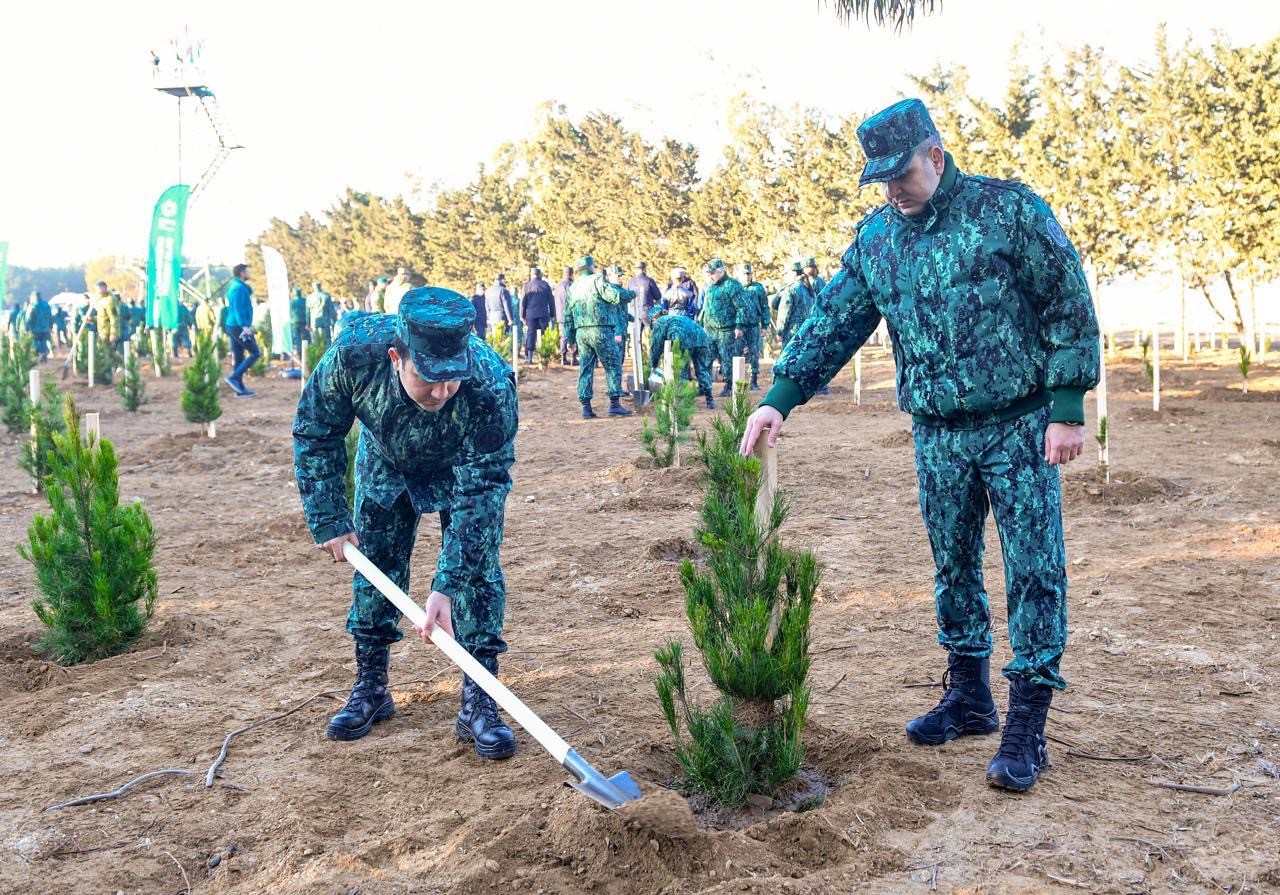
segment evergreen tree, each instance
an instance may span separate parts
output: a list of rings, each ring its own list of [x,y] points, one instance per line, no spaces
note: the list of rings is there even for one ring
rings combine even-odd
[[[763,474],[759,459],[738,456],[741,430],[723,417],[716,418],[710,434],[700,433],[700,460],[704,468],[704,502],[697,534],[706,556],[705,569],[686,558],[679,573],[686,592],[686,609],[696,647],[701,651],[703,667],[722,696],[707,708],[689,701],[681,642],[673,641],[655,654],[660,668],[654,680],[687,785],[725,804],[742,804],[751,793],[768,794],[795,775],[803,758],[801,735],[808,707],[809,620],[820,571],[812,553],[783,548],[777,534],[788,512],[783,495],[775,493],[771,505],[757,509]]]
[[[123,409],[129,412],[134,412],[142,405],[148,403],[150,399],[145,395],[145,384],[141,371],[141,363],[137,352],[131,350],[124,365],[121,381],[117,386],[117,392],[121,396]]]
[[[34,433],[34,439],[24,442],[19,463],[21,468],[31,477],[38,490],[44,490],[46,477],[51,473],[50,454],[54,447],[53,434],[65,431],[63,411],[63,397],[54,381],[46,381],[43,386],[40,401],[28,411],[29,427]]]
[[[559,356],[560,328],[553,323],[544,329],[538,341],[537,352],[539,366],[544,370],[548,368],[553,358]]]
[[[689,440],[691,434],[690,425],[694,417],[698,387],[683,376],[689,362],[677,339],[672,345],[674,375],[655,390],[652,397],[654,416],[652,427],[648,418],[644,420],[640,436],[642,447],[653,458],[654,467],[665,468],[677,464],[680,446]]]
[[[93,383],[103,385],[110,385],[113,380],[113,371],[118,362],[113,346],[97,336],[94,347],[94,360]],[[88,345],[90,334],[86,331],[79,340],[76,347],[75,367],[88,378]]]
[[[25,431],[28,427],[30,420],[29,371],[36,366],[37,361],[31,336],[25,334],[18,338],[10,340],[0,360],[0,390],[3,394],[3,422],[10,433]]]
[[[499,322],[494,327],[493,332],[486,336],[485,341],[502,358],[509,363],[512,356],[512,335],[505,323]]]
[[[184,417],[191,422],[207,424],[221,417],[218,387],[220,369],[209,333],[200,331],[196,338],[192,359],[183,372],[184,388],[181,401]]]
[[[156,540],[151,520],[140,504],[120,507],[116,454],[109,440],[83,444],[74,400],[68,395],[64,408],[65,433],[54,434],[50,473],[46,479],[51,515],[37,515],[29,526],[27,543],[18,547],[20,555],[34,566],[39,594],[32,607],[47,630],[36,646],[66,665],[118,654],[138,637],[153,612],[158,588],[152,561]]]
[[[306,368],[308,372],[313,371],[327,350],[329,343],[329,337],[323,328],[317,328],[312,333],[312,339],[308,342],[306,362]]]

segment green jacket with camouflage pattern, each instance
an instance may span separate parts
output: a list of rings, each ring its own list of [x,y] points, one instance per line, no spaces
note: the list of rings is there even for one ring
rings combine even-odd
[[[1083,394],[1098,383],[1100,360],[1099,328],[1079,257],[1046,203],[1023,184],[962,174],[948,153],[942,182],[922,213],[909,218],[886,204],[861,221],[839,271],[818,298],[815,309],[784,350],[775,369],[775,384],[764,401],[784,414],[810,398],[842,369],[884,318],[892,337],[899,406],[923,424],[975,427],[1020,415],[1053,402],[1052,421],[1083,422]]]
[[[621,304],[636,297],[633,291],[613,285],[601,272],[577,277],[570,286],[566,300],[564,333],[566,341],[576,341],[576,329],[592,327],[608,327],[625,336],[627,316],[624,308],[619,309]]]
[[[722,329],[733,329],[747,324],[746,297],[741,283],[733,277],[725,276],[717,283],[708,284],[704,293],[702,310],[699,316],[699,321],[707,330]]]
[[[512,485],[510,476],[519,417],[512,370],[481,338],[469,337],[474,371],[440,412],[422,411],[407,395],[387,354],[397,329],[395,315],[362,316],[343,330],[315,368],[304,389],[293,424],[295,473],[308,525],[317,544],[354,530],[343,484],[347,461],[344,439],[356,419],[362,424],[355,466],[357,497],[389,509],[406,490],[417,513],[451,511],[432,588],[452,597],[496,554],[502,541],[505,502]]]
[[[761,283],[755,281],[742,287],[743,291],[742,310],[739,316],[738,326],[768,326],[771,322],[767,291]]]

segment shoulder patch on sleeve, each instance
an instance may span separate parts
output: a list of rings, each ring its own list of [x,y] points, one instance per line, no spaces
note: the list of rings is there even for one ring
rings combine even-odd
[[[504,442],[504,433],[500,426],[490,424],[478,430],[474,437],[473,442],[476,450],[481,453],[488,454],[493,453],[500,449]]]
[[[1054,217],[1048,217],[1046,223],[1046,229],[1052,241],[1060,247],[1065,249],[1070,247],[1070,241],[1062,227]]]

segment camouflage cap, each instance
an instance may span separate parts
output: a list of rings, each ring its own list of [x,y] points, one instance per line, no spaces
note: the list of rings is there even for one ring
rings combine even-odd
[[[389,283],[389,278],[385,276],[380,276],[377,280],[377,284],[384,284]]]
[[[744,261],[738,265],[740,271],[744,273],[749,273],[753,272],[752,262]]]
[[[611,269],[612,274],[619,276],[621,276],[625,273],[622,267],[623,266],[615,264]]]
[[[713,258],[706,263],[703,268],[704,272],[709,274],[719,270],[725,269],[725,264],[720,258]]]
[[[810,257],[804,260],[804,267],[813,267],[816,269],[817,265],[816,262],[816,258]]]
[[[578,260],[577,269],[579,272],[595,266],[595,262],[591,255],[584,255]]]
[[[423,380],[429,382],[460,381],[470,377],[473,363],[469,340],[475,320],[475,310],[470,300],[449,289],[434,287],[419,287],[405,292],[398,309],[397,335],[409,349],[415,369]]]
[[[900,101],[864,121],[857,129],[857,136],[867,158],[867,162],[859,180],[859,186],[893,179],[901,175],[910,163],[913,150],[928,137],[937,136],[938,132],[922,100],[913,98]]]

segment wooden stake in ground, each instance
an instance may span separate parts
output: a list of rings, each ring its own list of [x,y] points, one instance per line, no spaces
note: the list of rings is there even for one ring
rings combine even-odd
[[[301,389],[305,389],[306,380],[308,376],[307,361],[309,342],[307,339],[302,339],[300,343],[300,371]]]
[[[861,401],[862,379],[861,348],[855,352],[853,359],[854,369],[854,401],[855,405],[860,405]]]
[[[152,358],[153,368],[157,378],[161,378],[163,374],[160,351],[163,346],[159,342],[157,330],[153,329],[150,333],[150,342],[152,350]]]
[[[88,334],[87,365],[88,369],[88,383],[87,387],[91,389],[94,385],[95,374],[96,338],[96,332],[91,330]]]
[[[740,411],[739,402],[746,400],[746,389],[749,383],[747,371],[747,362],[745,357],[735,356],[732,363],[733,398],[735,409]]]
[[[41,395],[42,386],[41,379],[41,371],[33,367],[29,372],[29,397],[31,409],[31,432],[32,458],[38,456],[34,453],[38,450],[38,435],[37,412]],[[32,487],[32,494],[39,493],[39,481],[33,478]],[[33,464],[33,468],[38,468],[38,464]]]
[[[630,339],[632,348],[633,386],[633,404],[638,408],[647,403],[649,392],[649,383],[643,380],[643,374],[641,322],[638,318],[632,321]]]
[[[664,387],[669,387],[675,382],[674,357],[672,342],[668,340],[664,342],[663,365],[663,379]],[[675,447],[673,466],[678,469],[681,465],[680,451],[678,439],[678,426],[677,415],[672,407],[671,424],[672,436]]]
[[[1158,323],[1153,325],[1150,337],[1151,341],[1152,359],[1153,401],[1153,411],[1158,413],[1160,408],[1160,327]]]
[[[1107,400],[1106,357],[1103,352],[1100,363],[1099,374],[1099,382],[1095,392],[1097,424],[1097,439],[1099,447],[1099,463],[1103,470],[1106,482],[1110,483],[1109,457],[1110,435]]]
[[[761,486],[757,495],[755,517],[758,524],[766,525],[771,517],[774,495],[777,489],[777,448],[769,446],[767,433],[760,433],[752,452],[761,461],[762,477]]]
[[[511,364],[514,380],[518,386],[519,380],[519,375],[520,333],[517,321],[513,319],[511,328],[512,338],[512,351]]]

